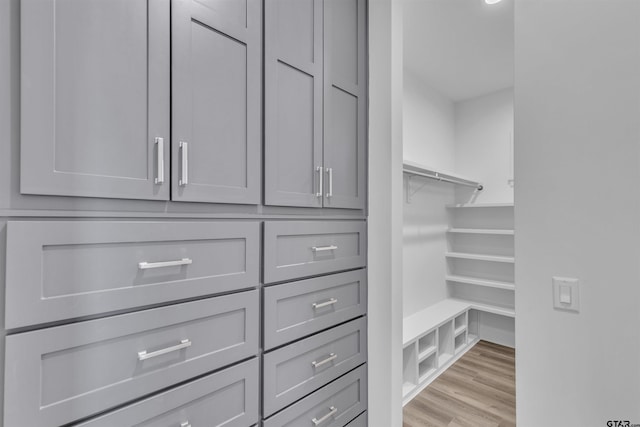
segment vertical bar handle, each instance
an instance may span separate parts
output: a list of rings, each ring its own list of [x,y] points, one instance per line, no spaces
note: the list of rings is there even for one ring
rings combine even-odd
[[[323,197],[323,175],[322,170],[323,170],[322,166],[317,166],[316,171],[318,175],[318,187],[319,191],[316,193],[316,197]]]
[[[337,413],[337,408],[333,406],[329,407],[330,411],[325,415],[319,419],[313,418],[311,421],[315,424],[313,425],[317,426],[321,424],[328,419]]]
[[[157,174],[155,180],[155,184],[160,184],[164,183],[164,138],[160,137],[155,137],[155,144],[157,148]]]
[[[186,186],[188,183],[188,143],[184,141],[180,141],[181,157],[181,177],[179,181],[179,186]]]
[[[328,173],[328,192],[326,195],[327,198],[329,198],[333,196],[333,177],[332,168],[326,168],[326,172]]]

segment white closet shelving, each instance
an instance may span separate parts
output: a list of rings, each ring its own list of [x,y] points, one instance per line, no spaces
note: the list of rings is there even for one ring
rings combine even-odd
[[[448,251],[444,254],[447,264],[447,273],[444,279],[448,292],[448,298],[405,318],[403,324],[403,404],[407,403],[434,380],[479,340],[484,339],[506,345],[513,345],[515,309],[514,304],[514,267],[515,263],[514,252],[513,204],[484,204],[480,205],[448,205],[449,227],[447,234]]]

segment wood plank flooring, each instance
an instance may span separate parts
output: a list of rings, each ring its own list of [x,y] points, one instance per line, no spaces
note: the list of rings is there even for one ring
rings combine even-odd
[[[515,350],[510,348],[484,341],[480,341],[453,365],[403,408],[403,427],[506,427],[515,426]]]

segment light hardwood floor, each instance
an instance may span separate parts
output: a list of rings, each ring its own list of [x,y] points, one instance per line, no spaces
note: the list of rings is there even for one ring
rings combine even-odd
[[[504,427],[515,426],[515,349],[481,341],[441,375],[415,398],[403,408],[403,427]]]

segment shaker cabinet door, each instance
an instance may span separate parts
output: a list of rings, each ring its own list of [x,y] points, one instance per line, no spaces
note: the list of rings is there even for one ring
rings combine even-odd
[[[324,30],[325,36],[324,55],[324,164],[326,176],[326,189],[323,202],[325,207],[361,209],[365,207],[366,180],[365,161],[366,129],[366,89],[365,52],[366,46],[365,33],[365,0],[324,0]]]
[[[21,2],[21,193],[34,194],[167,200],[169,196],[168,175],[169,140],[170,7],[169,0],[42,0]]]
[[[260,202],[261,95],[261,49],[262,13],[260,0],[173,0],[172,8],[172,199],[179,201],[255,204]]]
[[[318,0],[265,0],[265,205],[313,207],[322,207],[322,181],[323,177],[322,144],[322,60],[323,56],[322,37],[322,2]]]

